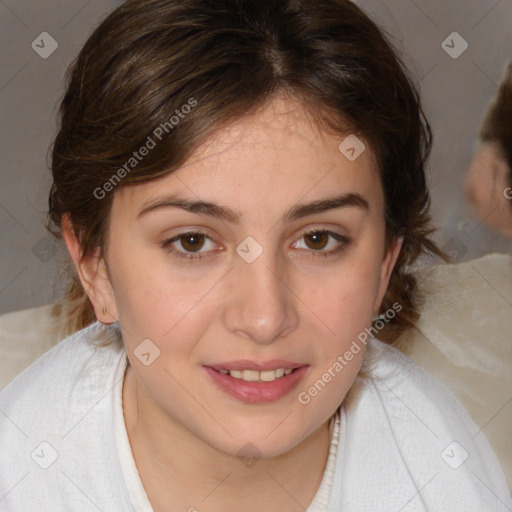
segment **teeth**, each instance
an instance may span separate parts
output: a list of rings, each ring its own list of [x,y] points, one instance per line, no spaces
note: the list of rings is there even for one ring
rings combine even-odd
[[[242,373],[242,380],[252,382],[258,381],[259,379],[260,372],[252,370],[243,370]]]
[[[225,375],[230,374],[231,377],[249,382],[255,382],[259,381],[266,382],[270,382],[289,374],[294,370],[290,369],[278,368],[280,369],[266,371],[244,370],[219,370],[219,372]]]
[[[276,380],[274,379],[278,378],[277,371],[271,370],[267,371],[263,371],[259,372],[259,380],[266,382],[270,382]]]

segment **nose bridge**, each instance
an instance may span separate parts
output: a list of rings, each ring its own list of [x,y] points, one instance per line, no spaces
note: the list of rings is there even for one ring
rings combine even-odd
[[[278,337],[291,330],[297,325],[298,317],[289,291],[283,283],[279,274],[279,260],[270,250],[264,251],[252,261],[241,256],[235,258],[235,268],[231,274],[233,294],[227,306],[225,313],[226,328],[239,336],[252,339],[259,343],[270,343]],[[242,249],[247,247],[241,244]]]

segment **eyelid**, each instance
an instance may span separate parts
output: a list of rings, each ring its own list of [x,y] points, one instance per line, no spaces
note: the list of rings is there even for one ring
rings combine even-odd
[[[347,230],[338,225],[333,225],[319,224],[317,225],[311,225],[305,228],[299,230],[293,235],[295,240],[296,240],[309,234],[316,233],[325,233],[330,234],[343,239],[347,242],[352,241],[352,237],[346,234]]]
[[[300,231],[299,232],[299,237],[309,234],[314,233],[325,233],[334,234],[340,237],[344,237],[348,239],[348,235],[344,235],[336,230],[336,228],[331,228],[324,225],[322,226],[315,226],[306,228]]]

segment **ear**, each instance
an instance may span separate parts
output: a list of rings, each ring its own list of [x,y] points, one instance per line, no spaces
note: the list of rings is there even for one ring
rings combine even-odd
[[[403,243],[403,238],[401,237],[393,240],[390,244],[387,251],[384,255],[380,271],[380,281],[378,294],[374,306],[374,315],[377,315],[381,306],[384,297],[387,291],[391,275],[401,250]]]
[[[70,218],[69,214],[63,216],[61,226],[64,239],[69,253],[76,269],[79,279],[93,306],[97,318],[101,323],[110,324],[117,321],[118,317],[113,291],[104,258],[100,256],[100,249],[98,248],[91,254],[83,256],[81,244],[78,239]]]

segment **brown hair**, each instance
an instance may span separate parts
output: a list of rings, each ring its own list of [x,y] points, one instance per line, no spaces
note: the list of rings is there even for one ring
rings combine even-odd
[[[501,80],[497,94],[491,101],[481,126],[479,135],[482,142],[496,142],[501,150],[509,169],[509,182],[512,187],[512,62],[510,62]]]
[[[443,254],[430,239],[429,197],[423,168],[431,150],[432,134],[421,107],[417,90],[398,55],[377,26],[352,2],[341,0],[215,0],[128,0],[108,16],[93,33],[68,72],[68,87],[60,108],[60,130],[54,142],[52,167],[53,181],[49,201],[49,229],[59,237],[62,216],[69,213],[84,254],[105,244],[106,228],[115,187],[152,180],[176,170],[209,134],[261,108],[278,93],[286,93],[301,101],[306,110],[322,124],[340,134],[355,133],[366,139],[375,153],[386,202],[386,230],[388,243],[396,237],[403,237],[403,245],[380,311],[386,311],[399,302],[401,310],[378,335],[383,340],[392,341],[406,328],[412,326],[418,317],[414,278],[407,271],[421,253]],[[95,314],[77,278],[73,279],[68,300],[70,332],[93,322]],[[164,136],[143,159],[132,162],[133,152],[153,138],[158,126]]]

